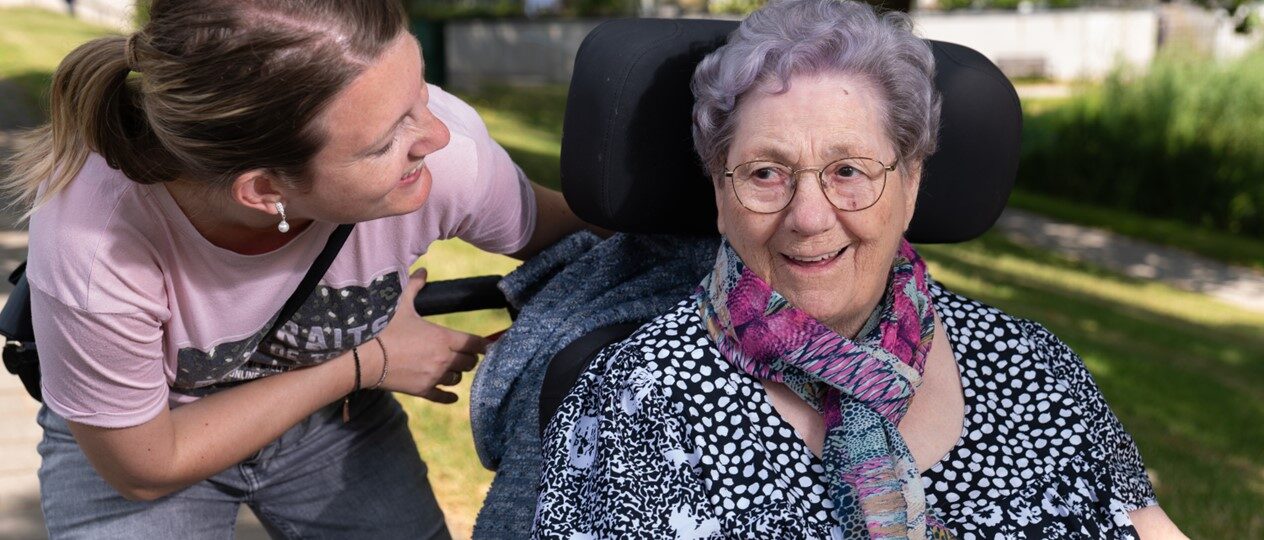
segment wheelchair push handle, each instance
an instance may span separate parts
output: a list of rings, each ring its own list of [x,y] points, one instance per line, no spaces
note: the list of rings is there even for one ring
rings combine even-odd
[[[430,282],[423,287],[415,298],[414,307],[420,315],[425,316],[488,309],[510,308],[509,303],[496,285],[502,276],[490,275]]]

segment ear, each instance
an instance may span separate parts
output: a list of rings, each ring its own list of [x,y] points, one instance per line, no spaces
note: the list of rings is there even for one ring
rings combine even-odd
[[[905,198],[904,230],[907,231],[911,223],[916,207],[920,187],[922,167],[919,163],[918,165],[910,167],[906,174],[901,175],[902,179]]]
[[[278,178],[272,173],[263,169],[254,169],[242,173],[235,178],[230,190],[233,201],[245,207],[269,214],[277,214],[275,203],[284,199]]]

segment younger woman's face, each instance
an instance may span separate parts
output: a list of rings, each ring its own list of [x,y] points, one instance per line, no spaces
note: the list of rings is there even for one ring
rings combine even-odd
[[[404,33],[391,44],[380,57],[338,94],[316,120],[327,135],[326,143],[314,158],[310,188],[304,192],[287,194],[285,202],[289,216],[339,223],[359,222],[417,211],[430,194],[432,175],[425,162],[426,157],[447,145],[450,137],[449,128],[428,109],[428,88],[423,79],[420,47],[412,34]]]

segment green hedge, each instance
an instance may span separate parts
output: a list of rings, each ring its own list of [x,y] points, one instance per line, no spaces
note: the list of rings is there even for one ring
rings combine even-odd
[[[1145,76],[1133,77],[1122,71],[1110,76],[1099,88],[1025,118],[1020,186],[1029,190],[1074,200],[1094,203],[1264,239],[1264,51],[1258,51],[1238,60],[1222,63],[1168,56],[1157,59]]]

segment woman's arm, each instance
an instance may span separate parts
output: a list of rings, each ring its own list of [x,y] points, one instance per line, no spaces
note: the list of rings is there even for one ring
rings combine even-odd
[[[603,237],[609,236],[612,232],[589,224],[579,219],[570,208],[561,193],[541,186],[532,181],[531,185],[537,204],[537,214],[536,227],[526,245],[520,250],[509,255],[520,260],[525,260],[568,235],[582,229],[587,229]]]
[[[1188,538],[1166,514],[1160,506],[1154,505],[1148,507],[1140,508],[1129,513],[1129,517],[1140,536],[1141,540],[1188,540]]]
[[[102,428],[68,421],[71,432],[98,473],[127,499],[153,500],[179,490],[211,476],[247,458],[307,416],[352,390],[355,370],[347,354],[323,364],[270,377],[226,390],[172,410],[164,410],[156,417],[140,425],[126,428]]]
[[[353,357],[349,352],[325,363],[265,378],[223,391],[172,410],[163,410],[156,417],[140,425],[126,428],[102,428],[69,421],[70,430],[92,464],[104,479],[128,499],[153,500],[210,477],[251,456],[301,420],[353,390],[355,377]],[[456,395],[435,387],[448,371],[470,371],[486,345],[485,339],[428,323],[412,310],[413,299],[426,280],[424,270],[420,270],[409,279],[395,316],[380,336],[391,357],[389,375],[381,388],[413,394],[444,403],[455,402]],[[376,382],[384,367],[380,348],[368,343],[360,347],[362,385],[369,386]]]

